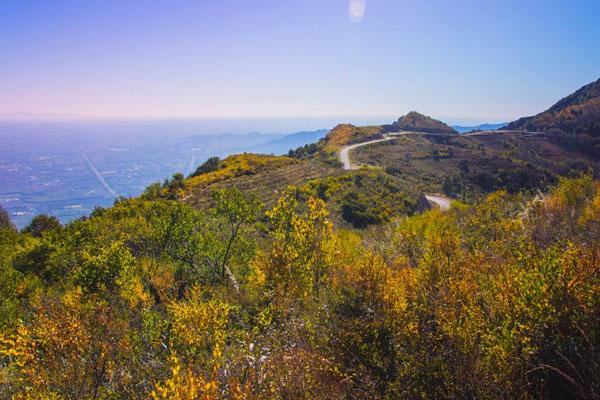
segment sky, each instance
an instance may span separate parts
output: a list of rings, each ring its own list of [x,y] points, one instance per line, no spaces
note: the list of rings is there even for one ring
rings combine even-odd
[[[164,1],[88,0],[84,1],[2,0],[0,4],[0,116],[22,115],[91,118],[319,118],[339,117],[396,118],[413,109],[453,123],[507,121],[542,111],[567,94],[600,77],[600,0],[498,0],[228,0]]]

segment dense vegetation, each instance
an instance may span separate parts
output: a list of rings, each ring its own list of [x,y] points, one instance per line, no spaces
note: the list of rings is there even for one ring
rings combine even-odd
[[[18,232],[6,221],[0,227],[0,398],[33,399],[103,399],[126,398],[179,399],[445,399],[468,398],[495,399],[597,399],[600,391],[600,184],[587,175],[563,180],[547,195],[534,197],[497,191],[475,206],[457,204],[448,212],[434,211],[408,218],[401,218],[375,229],[359,231],[332,227],[324,200],[329,189],[300,190],[292,187],[281,193],[277,203],[265,211],[256,197],[232,188],[213,191],[212,208],[197,210],[183,203],[163,198],[125,200],[66,226]]]
[[[357,171],[311,180],[300,188],[302,192],[317,197],[325,202],[328,207],[332,221],[337,225],[344,226],[350,226],[361,229],[371,225],[378,225],[388,222],[395,217],[413,214],[416,210],[417,195],[411,191],[407,191],[399,180],[379,169],[365,169]]]
[[[315,143],[311,143],[303,146],[301,146],[295,149],[290,149],[288,153],[289,157],[302,159],[311,157],[313,155],[317,152],[318,148],[317,144]]]

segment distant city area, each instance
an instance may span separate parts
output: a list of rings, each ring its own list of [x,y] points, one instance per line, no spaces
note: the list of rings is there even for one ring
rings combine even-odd
[[[9,212],[14,223],[19,227],[24,227],[36,214],[47,214],[57,216],[63,223],[89,214],[96,207],[109,207],[119,197],[138,196],[151,183],[162,181],[178,171],[188,175],[207,158],[214,155],[221,156],[246,151],[279,154],[285,153],[290,149],[315,141],[324,136],[328,131],[322,130],[289,134],[276,133],[220,134],[203,134],[202,126],[198,126],[196,131],[193,124],[171,127],[167,124],[146,130],[144,123],[90,123],[10,122],[2,121],[0,125],[0,204]]]

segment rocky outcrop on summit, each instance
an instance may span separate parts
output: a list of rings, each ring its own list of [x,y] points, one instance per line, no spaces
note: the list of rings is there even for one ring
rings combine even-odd
[[[414,111],[402,117],[387,128],[391,131],[409,131],[430,133],[434,133],[457,134],[457,131],[446,124],[442,122]]]

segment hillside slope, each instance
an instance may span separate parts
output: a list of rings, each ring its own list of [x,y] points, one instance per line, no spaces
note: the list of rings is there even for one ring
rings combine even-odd
[[[469,202],[484,194],[497,190],[506,190],[510,192],[517,192],[524,189],[537,189],[544,190],[548,185],[556,182],[559,176],[574,175],[589,169],[600,172],[599,165],[585,155],[559,146],[550,141],[547,135],[525,135],[514,132],[503,132],[468,136],[458,135],[444,136],[415,133],[356,149],[352,155],[352,161],[357,164],[381,168],[404,183],[402,187],[410,188],[415,192],[442,192],[450,196]]]
[[[394,216],[410,214],[415,211],[416,201],[422,193],[442,193],[465,202],[473,202],[490,192],[502,189],[512,193],[524,190],[542,190],[557,182],[560,176],[571,176],[590,170],[599,176],[600,166],[588,150],[568,143],[564,131],[553,131],[550,115],[558,119],[564,114],[580,117],[573,123],[594,127],[594,105],[598,98],[599,86],[597,82],[560,101],[547,112],[530,118],[529,125],[522,121],[509,124],[509,128],[515,130],[537,130],[543,132],[534,135],[517,132],[485,132],[475,135],[458,135],[456,131],[445,124],[416,112],[409,113],[391,125],[373,126],[338,125],[320,141],[288,151],[289,157],[280,157],[246,154],[234,156],[221,161],[216,171],[186,179],[183,192],[178,197],[201,209],[211,203],[211,190],[234,185],[246,192],[256,192],[268,206],[289,185],[308,190],[328,203],[335,221],[361,227],[386,222]],[[339,160],[339,150],[349,145],[372,141],[384,138],[388,139],[352,150],[352,162],[367,167],[354,171],[344,171]],[[404,132],[403,137],[393,137],[385,134],[400,131]],[[578,134],[579,141],[588,134]],[[577,114],[577,109],[583,109],[581,115]]]
[[[339,124],[334,128],[324,137],[325,149],[338,149],[343,146],[383,138],[386,132],[394,132],[405,131],[427,133],[457,134],[458,132],[451,127],[444,123],[422,114],[415,111],[412,111],[391,124],[387,125],[373,126],[357,126],[350,124]]]
[[[361,127],[350,124],[339,124],[327,134],[324,140],[327,148],[338,148],[345,145],[362,142],[383,137],[384,130],[382,126],[363,126]]]
[[[212,191],[230,187],[234,187],[246,193],[253,193],[268,207],[273,206],[275,202],[289,186],[295,186],[301,196],[315,196],[326,201],[331,212],[331,219],[339,226],[352,226],[360,228],[389,221],[396,216],[413,214],[416,209],[417,192],[411,187],[405,188],[402,181],[380,170],[344,171],[342,168],[325,163],[318,157],[307,159],[299,159],[282,156],[271,156],[252,154],[242,154],[231,156],[219,161],[212,170],[188,177],[176,196],[185,203],[193,206],[198,209],[207,209],[215,203],[211,195]]]
[[[574,147],[595,157],[600,158],[600,79],[581,88],[572,94],[560,100],[547,110],[532,117],[525,117],[508,124],[506,128],[512,130],[525,130],[551,133],[565,145]]]
[[[211,192],[216,189],[234,186],[245,192],[255,192],[262,201],[269,205],[290,185],[300,185],[311,179],[328,176],[339,171],[322,163],[305,160],[300,160],[283,156],[273,156],[247,153],[247,154],[232,155],[220,161],[215,170],[185,179],[184,191],[179,197],[189,204],[195,205],[200,208],[209,205],[211,201]]]
[[[355,231],[333,228],[323,197],[343,195],[343,212],[358,228],[396,214],[404,199],[397,194],[382,204],[366,209],[373,199],[363,197],[373,186],[361,189],[371,174],[376,188],[393,192],[396,186],[384,176],[365,169],[353,176],[330,180],[328,187],[317,186],[318,197],[291,191],[280,194],[276,206],[266,211],[235,189],[218,192],[214,207],[197,209],[170,200],[122,199],[109,208],[95,210],[90,217],[35,233],[3,226],[0,234],[0,399],[160,399],[263,400],[267,399],[378,400],[446,399],[529,400],[597,399],[600,386],[600,277],[597,257],[600,246],[600,184],[589,176],[564,180],[542,200],[498,192],[473,207],[458,206],[445,212],[435,211],[408,218],[396,218],[384,228]],[[339,193],[337,188],[347,182],[361,192]],[[449,136],[428,135],[440,140]]]

